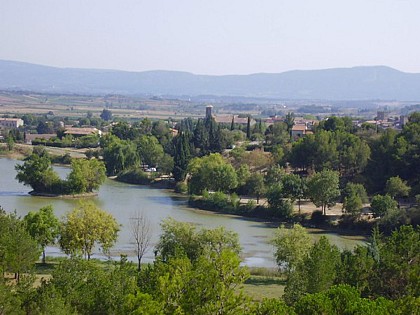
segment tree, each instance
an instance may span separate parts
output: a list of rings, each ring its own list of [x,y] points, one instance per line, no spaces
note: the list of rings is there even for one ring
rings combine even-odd
[[[306,293],[316,293],[324,291],[331,287],[333,285],[337,275],[337,270],[340,263],[340,253],[338,249],[335,245],[331,245],[325,236],[322,236],[311,248],[303,260],[289,276],[285,290],[285,300],[288,302],[295,302]]]
[[[132,142],[128,140],[120,140],[115,136],[111,135],[109,136],[102,137],[101,141],[101,145],[104,149],[103,154],[103,159],[105,163],[108,176],[109,175],[115,175],[124,170],[131,168],[137,168],[140,164],[140,159],[139,155],[137,151],[137,146]]]
[[[271,144],[272,145],[282,145],[289,141],[290,139],[290,134],[288,131],[288,127],[286,123],[284,122],[275,122],[274,124],[270,125],[267,129],[265,133],[267,143]]]
[[[313,293],[320,292],[327,289],[333,285],[336,275],[337,267],[340,262],[340,253],[336,245],[331,245],[326,237],[322,236],[314,245],[310,251],[308,258],[304,262],[307,269],[307,274],[311,280],[308,285],[308,292]]]
[[[336,198],[340,195],[339,184],[339,179],[338,172],[333,171],[329,170],[325,170],[312,175],[308,180],[308,194],[312,202],[318,207],[322,208],[323,215],[326,215],[326,208],[335,205]]]
[[[153,265],[148,268],[143,269],[139,276],[140,290],[136,295],[140,298],[145,298],[144,293],[148,294],[161,304],[166,314],[239,314],[243,312],[247,300],[240,291],[240,286],[248,276],[246,268],[241,267],[239,255],[240,249],[237,234],[226,230],[222,227],[210,230],[204,229],[198,230],[193,225],[168,219],[162,223],[162,234],[156,247],[157,259]],[[140,302],[132,303],[140,307],[139,314],[145,311]]]
[[[392,299],[396,299],[411,295],[418,296],[419,282],[420,264],[416,263],[420,260],[420,226],[415,227],[407,225],[394,230],[389,237],[380,236],[376,238],[377,243],[378,253],[375,264],[373,268],[374,273],[370,280],[371,295],[377,297],[381,296]]]
[[[264,178],[262,174],[258,173],[255,174],[249,177],[245,185],[246,190],[249,195],[256,196],[257,200],[257,204],[259,204],[260,197],[265,194],[266,188],[265,190]]]
[[[285,228],[283,224],[274,232],[274,236],[271,242],[276,250],[274,255],[277,263],[280,268],[285,268],[289,272],[293,271],[304,259],[309,252],[311,246],[311,239],[306,229],[299,224],[294,224],[292,228]]]
[[[295,121],[295,116],[293,112],[288,112],[285,117],[284,121],[287,127],[287,130],[290,136],[291,136],[291,132],[293,127],[295,124],[294,119]]]
[[[58,174],[52,169],[51,162],[48,156],[44,155],[31,154],[28,158],[26,158],[23,164],[17,164],[15,168],[17,172],[16,179],[21,182],[32,187],[35,192],[53,192],[57,185],[60,181]]]
[[[70,190],[74,193],[83,193],[87,192],[89,193],[99,188],[101,184],[105,181],[106,177],[106,171],[105,166],[103,162],[96,159],[92,159],[88,160],[84,159],[73,159],[71,162],[71,171],[69,174],[67,179]]]
[[[10,135],[8,135],[6,139],[7,147],[8,151],[12,151],[15,145],[15,142],[12,136]]]
[[[391,196],[387,195],[376,195],[372,198],[371,205],[371,209],[375,217],[381,217],[385,215],[388,211],[396,210],[397,208],[397,201],[393,200]]]
[[[196,261],[200,255],[208,254],[212,252],[217,253],[221,253],[223,249],[229,249],[236,253],[240,253],[240,247],[237,233],[227,231],[222,227],[213,230],[203,229],[197,231],[195,226],[189,223],[174,221],[176,220],[170,218],[163,221],[161,224],[162,233],[155,248],[156,252],[162,261],[167,261],[172,257],[179,257],[186,256],[191,261]]]
[[[107,109],[103,109],[102,113],[100,114],[100,118],[106,121],[111,121],[113,117],[111,116],[113,116],[111,111]]]
[[[46,261],[45,248],[48,245],[52,245],[56,242],[59,232],[60,225],[58,220],[54,214],[53,209],[51,205],[42,208],[37,212],[30,212],[23,218],[26,224],[26,228],[29,233],[38,243],[42,249],[42,262],[44,265]]]
[[[247,120],[246,136],[247,139],[250,139],[251,135],[251,117],[249,116],[248,115]]]
[[[305,196],[306,186],[305,180],[298,175],[296,174],[285,174],[281,179],[283,187],[283,192],[285,197],[289,198],[293,204],[297,199],[298,201],[299,213],[301,210],[301,199]]]
[[[15,273],[15,279],[19,282],[21,273],[30,271],[39,257],[40,253],[40,249],[37,243],[29,234],[26,229],[24,224],[14,213],[10,214],[6,214],[5,211],[0,208],[0,267],[3,273],[8,272]]]
[[[106,212],[97,207],[94,203],[90,201],[85,202],[80,202],[78,207],[67,213],[61,227],[61,234],[59,242],[62,249],[66,254],[76,255],[80,253],[84,255],[89,260],[91,256],[93,248],[96,244],[100,246],[105,255],[114,244],[118,236],[118,232],[120,228],[114,217]]]
[[[174,162],[173,175],[176,181],[184,181],[187,171],[188,164],[192,157],[192,154],[190,146],[191,137],[189,133],[185,132],[181,132],[178,136],[174,138]]]
[[[242,157],[242,163],[243,163],[247,164],[250,168],[251,169],[255,171],[261,170],[266,168],[273,163],[272,162],[271,156],[262,150],[258,149],[253,150],[253,151],[245,153]]]
[[[394,177],[390,177],[386,183],[386,187],[385,192],[389,195],[394,199],[398,197],[404,197],[408,196],[410,191],[410,187],[407,185],[406,181],[404,181],[398,176]]]
[[[195,158],[191,160],[188,166],[188,171],[191,175],[189,182],[189,191],[192,193],[201,194],[206,189],[216,191],[227,192],[237,187],[238,183],[236,173],[232,165],[226,162],[220,154],[216,153],[200,158]]]
[[[273,185],[268,188],[266,193],[267,201],[270,206],[270,208],[274,215],[281,218],[288,218],[292,215],[293,211],[293,207],[289,200],[285,199],[284,200],[285,196],[281,182]]]
[[[141,158],[142,162],[150,167],[158,165],[164,154],[163,147],[155,136],[150,136],[142,135],[137,141],[137,149]]]
[[[150,314],[149,310],[144,308],[148,306],[158,314],[242,314],[247,307],[248,299],[241,293],[241,286],[248,276],[246,268],[240,266],[239,255],[226,248],[219,254],[212,252],[207,256],[199,256],[196,261],[191,261],[185,256],[172,257],[165,262],[157,261],[150,267],[143,270],[140,276],[140,288],[135,296],[130,296],[130,303],[136,309],[127,309],[127,314]]]
[[[343,208],[347,213],[353,216],[359,215],[363,207],[363,203],[367,203],[368,199],[366,191],[362,184],[357,184],[348,182],[346,186],[343,193],[344,193]]]
[[[38,134],[53,134],[54,132],[53,124],[50,122],[48,122],[40,121],[37,126],[36,129]]]
[[[142,258],[148,249],[149,249],[152,235],[151,225],[149,219],[145,216],[143,212],[137,211],[130,219],[129,225],[131,234],[132,241],[134,242],[134,251],[138,260],[138,270],[141,271],[141,262]]]
[[[136,288],[136,280],[135,271],[125,257],[122,257],[120,261],[110,264],[105,267],[95,262],[76,258],[65,259],[54,268],[51,279],[42,283],[35,295],[35,305],[41,310],[46,310],[43,312],[27,312],[31,314],[80,314],[84,315],[97,314],[126,314],[123,309],[126,298],[129,293],[135,292]],[[56,312],[50,309],[44,307],[45,301],[52,301],[61,300],[64,307],[60,312]]]

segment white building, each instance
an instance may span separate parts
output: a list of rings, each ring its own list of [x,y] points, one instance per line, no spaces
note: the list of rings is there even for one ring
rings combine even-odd
[[[0,118],[0,128],[10,129],[14,129],[19,128],[19,127],[24,125],[24,123],[22,119],[18,118]]]

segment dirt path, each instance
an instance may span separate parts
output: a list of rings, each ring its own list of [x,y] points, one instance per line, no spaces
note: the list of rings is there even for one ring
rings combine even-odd
[[[72,158],[82,158],[86,157],[85,153],[86,149],[65,148],[61,148],[45,146],[46,151],[53,155],[63,155],[67,153],[69,153]],[[34,146],[27,144],[17,144],[17,146],[21,147],[28,150],[32,150]]]

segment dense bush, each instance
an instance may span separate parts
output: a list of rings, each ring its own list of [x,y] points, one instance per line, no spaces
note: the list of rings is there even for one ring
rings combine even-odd
[[[138,184],[142,185],[149,184],[153,181],[153,177],[152,173],[148,173],[144,172],[141,168],[136,168],[132,169],[124,170],[117,175],[117,180],[119,181],[128,183],[133,184]]]

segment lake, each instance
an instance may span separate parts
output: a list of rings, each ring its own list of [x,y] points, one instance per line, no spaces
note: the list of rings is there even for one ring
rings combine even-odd
[[[132,250],[133,246],[130,239],[130,232],[128,226],[130,218],[138,210],[142,211],[149,220],[153,229],[152,246],[157,242],[160,232],[160,222],[164,219],[170,217],[183,222],[189,222],[205,228],[213,228],[221,226],[238,233],[241,246],[244,265],[259,267],[276,267],[273,255],[273,248],[268,242],[276,227],[272,224],[235,216],[224,215],[203,211],[189,207],[186,198],[167,190],[121,183],[108,178],[101,187],[97,197],[90,197],[96,205],[112,214],[121,225],[121,229],[117,243],[111,252],[112,257],[118,258],[120,254],[126,254],[133,262],[135,255]],[[30,187],[22,185],[15,180],[16,172],[13,167],[20,161],[0,158],[0,206],[7,211],[16,211],[18,215],[23,217],[30,211],[35,211],[47,205],[53,205],[56,216],[60,218],[68,211],[74,208],[78,204],[78,199],[67,199],[29,196]],[[341,248],[352,248],[356,245],[363,243],[363,238],[339,235],[334,233],[326,233],[320,230],[312,229],[308,230],[315,240],[322,235],[326,235],[332,243]],[[54,256],[63,255],[58,247],[47,247],[47,256]],[[144,256],[144,262],[152,262],[154,257],[153,247]],[[58,166],[54,168],[63,176],[68,172],[68,168]],[[92,254],[92,258],[105,258],[97,251]]]

